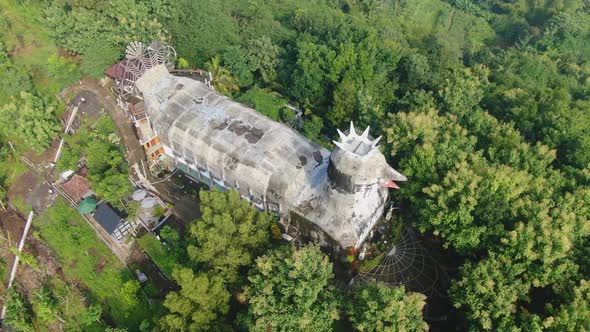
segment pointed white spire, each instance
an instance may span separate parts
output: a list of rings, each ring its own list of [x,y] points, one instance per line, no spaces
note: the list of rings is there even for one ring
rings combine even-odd
[[[340,142],[334,141],[332,141],[336,146],[343,150],[346,150],[345,146]]]
[[[377,145],[381,138],[381,136],[376,139],[372,139],[370,136],[370,126],[367,126],[364,130],[360,135],[357,133],[352,120],[350,124],[350,129],[348,134],[343,133],[341,130],[337,129],[338,134],[340,138],[339,142],[333,141],[336,146],[345,151],[353,153],[359,156],[366,156],[376,150]]]
[[[371,149],[372,149],[376,148],[378,143],[382,137],[383,136],[381,136],[377,137],[373,142],[372,140],[372,144]]]
[[[339,129],[337,129],[337,131],[339,135],[342,142],[344,142],[349,138]]]
[[[366,139],[368,139],[369,132],[370,128],[370,126],[367,126],[363,133],[362,132],[361,138]]]

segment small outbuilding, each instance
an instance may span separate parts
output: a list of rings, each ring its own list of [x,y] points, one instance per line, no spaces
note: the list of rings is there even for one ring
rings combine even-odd
[[[133,234],[135,229],[135,223],[128,222],[122,218],[118,212],[105,202],[101,202],[97,207],[95,212],[93,216],[96,221],[102,226],[109,235],[113,237],[116,241],[121,242],[128,236]]]
[[[103,202],[98,205],[94,214],[94,219],[112,236],[119,224],[123,220],[115,210],[106,203]]]
[[[62,188],[69,197],[76,202],[78,202],[83,199],[93,194],[89,181],[84,177],[77,174],[74,174],[71,178],[62,184]]]
[[[96,208],[97,207],[97,203],[95,198],[91,196],[89,196],[79,203],[78,207],[77,208],[78,212],[82,214],[89,214],[93,212]]]

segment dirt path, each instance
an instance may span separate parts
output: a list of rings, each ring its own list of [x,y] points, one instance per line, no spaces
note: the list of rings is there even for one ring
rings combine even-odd
[[[85,90],[94,93],[114,122],[120,137],[127,150],[126,158],[130,168],[130,174],[135,181],[154,192],[165,201],[170,202],[175,206],[174,213],[178,218],[188,223],[199,216],[199,211],[198,198],[190,195],[177,186],[171,181],[162,181],[151,174],[148,168],[148,162],[144,148],[140,143],[133,123],[127,111],[122,108],[117,102],[116,97],[109,91],[109,85],[104,86],[98,81],[89,77],[85,77],[77,84],[71,87],[72,91],[80,92]]]
[[[107,87],[101,85],[99,81],[85,76],[79,83],[72,87],[76,91],[89,91],[96,95],[99,101],[104,107],[113,120],[123,144],[127,147],[127,158],[131,166],[138,163],[141,160],[145,160],[145,153],[143,148],[140,144],[138,139],[135,133],[131,119],[127,117],[125,112],[118,104],[114,95],[108,91]]]

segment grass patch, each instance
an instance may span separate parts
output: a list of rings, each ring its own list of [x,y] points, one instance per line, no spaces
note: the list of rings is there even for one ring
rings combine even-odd
[[[9,266],[6,261],[2,258],[0,256],[0,280],[4,285],[7,281],[9,276]]]
[[[24,215],[27,216],[32,209],[32,206],[24,201],[24,200],[20,198],[16,198],[12,200],[11,203],[14,207]]]
[[[365,260],[360,264],[359,269],[362,272],[366,272],[377,266],[381,263],[385,256],[385,253],[381,253],[375,257],[371,259]]]
[[[0,178],[2,178],[2,181],[6,187],[5,190],[20,176],[28,171],[26,165],[19,160],[17,160],[12,156],[8,156],[5,158],[0,157]],[[8,147],[2,147],[2,149],[8,150]],[[8,152],[11,154],[13,152]]]
[[[276,121],[280,121],[285,122],[293,119],[295,116],[294,112],[285,107],[286,103],[284,99],[257,87],[255,87],[250,89],[239,98],[238,100],[249,105],[254,108],[259,112],[267,116]]]
[[[177,263],[170,249],[165,246],[155,237],[151,233],[147,233],[142,237],[137,240],[139,244],[147,253],[154,262],[167,276],[169,278],[171,277],[173,269]]]
[[[43,20],[43,4],[31,2],[18,3],[12,0],[0,0],[0,39],[11,52],[12,58],[16,65],[22,66],[28,69],[32,76],[34,85],[37,90],[53,95],[57,93],[82,77],[77,60],[72,57],[66,57],[60,56],[60,50],[54,42],[46,29]]]
[[[43,239],[56,253],[61,263],[64,273],[68,279],[81,282],[89,291],[90,298],[102,305],[104,314],[110,317],[115,322],[117,326],[131,330],[137,330],[142,320],[149,318],[152,314],[144,294],[139,291],[137,304],[129,306],[124,292],[126,281],[135,280],[133,276],[98,238],[95,233],[86,223],[79,214],[61,198],[43,214],[37,224]]]
[[[430,36],[437,33],[443,33],[447,40],[452,39],[454,45],[460,45],[464,43],[465,48],[470,52],[474,52],[485,46],[484,40],[493,38],[495,34],[493,30],[486,20],[453,7],[445,1],[419,0],[408,1],[398,7],[396,15],[398,19],[400,26],[405,33],[411,46],[427,49],[431,44]],[[390,19],[388,12],[382,12],[380,19]]]

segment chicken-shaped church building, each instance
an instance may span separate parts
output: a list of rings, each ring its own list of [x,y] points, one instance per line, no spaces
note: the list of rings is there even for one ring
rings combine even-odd
[[[188,176],[211,186],[238,191],[243,199],[249,200],[257,208],[279,215],[289,234],[301,241],[316,241],[324,245],[359,248],[383,214],[388,200],[388,187],[396,187],[395,181],[406,181],[405,177],[387,164],[377,145],[379,139],[371,140],[368,128],[359,135],[352,124],[347,134],[338,131],[340,139],[334,142],[335,148],[331,151],[316,144],[289,127],[273,120],[215,91],[205,83],[190,78],[172,75],[164,65],[160,64],[144,71],[134,84],[142,99],[145,114],[140,125],[146,128],[142,142],[153,160],[171,163]]]

